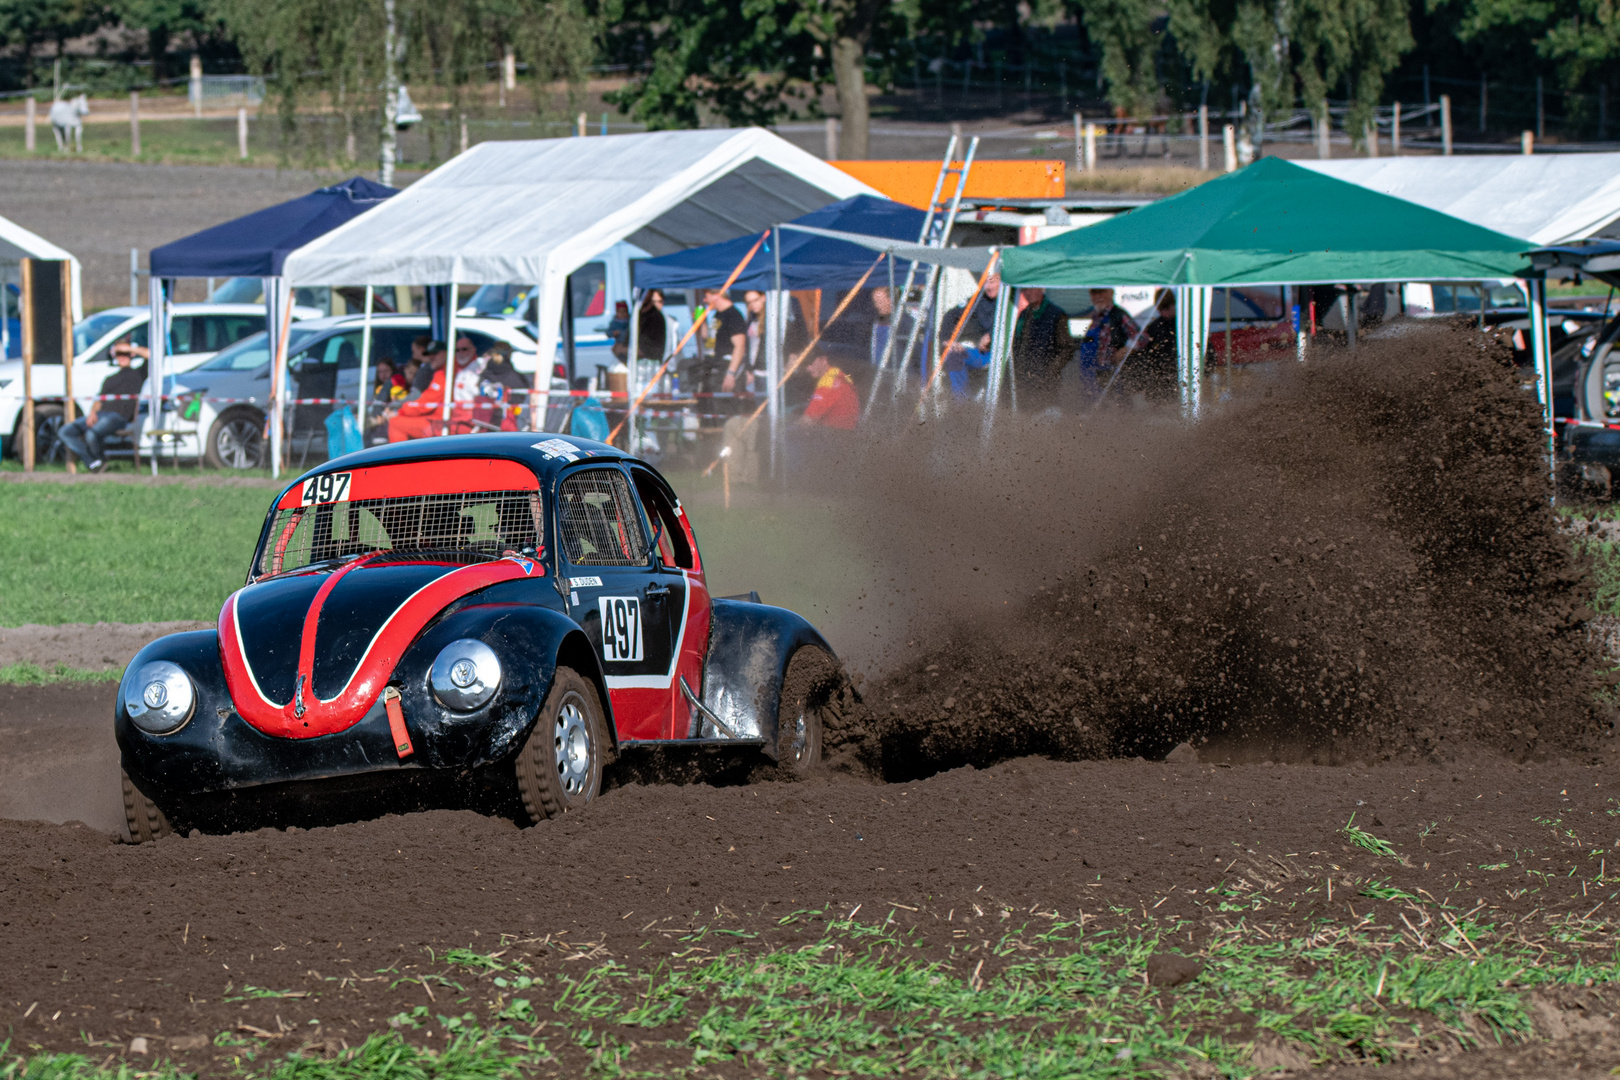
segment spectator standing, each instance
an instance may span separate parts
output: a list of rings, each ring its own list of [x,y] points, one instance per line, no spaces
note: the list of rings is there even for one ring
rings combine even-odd
[[[104,466],[104,439],[133,424],[137,403],[135,399],[147,379],[150,363],[144,363],[138,368],[132,366],[134,356],[149,360],[149,349],[126,342],[115,344],[111,355],[118,368],[104,379],[98,395],[115,400],[97,400],[91,403],[84,416],[63,426],[57,436],[93,472],[100,472]]]
[[[1020,288],[1018,295],[1019,312],[1014,330],[1011,353],[1018,387],[1024,403],[1033,411],[1056,407],[1062,371],[1074,357],[1075,345],[1068,326],[1068,314],[1049,300],[1043,288]]]
[[[993,335],[995,307],[1001,286],[999,275],[991,274],[987,279],[956,339],[957,343],[942,359],[942,366],[954,397],[967,398],[983,389],[990,357],[990,349]],[[963,304],[950,309],[943,318],[940,332],[948,338],[956,328],[967,306]]]
[[[756,290],[749,290],[745,293],[744,304],[747,315],[747,368],[752,371],[755,393],[767,379],[765,342],[766,324],[766,298],[763,292]],[[751,388],[747,385],[743,385],[743,391]]]
[[[1121,369],[1119,380],[1128,392],[1140,394],[1148,401],[1158,403],[1174,401],[1178,396],[1175,295],[1173,291],[1165,288],[1157,304],[1155,316],[1142,331],[1135,347],[1119,363],[1129,365]]]
[[[627,360],[630,323],[629,308],[627,301],[615,301],[614,315],[605,328],[612,341],[611,352],[620,362]]]
[[[714,332],[714,342],[711,354],[711,372],[723,371],[718,390],[724,393],[733,393],[747,361],[748,328],[746,320],[729,296],[723,290],[709,290],[707,302],[713,312],[710,317]]]
[[[667,345],[667,328],[663,309],[665,301],[663,289],[649,289],[638,312],[639,323],[637,351],[639,360],[662,361]]]
[[[833,365],[825,353],[817,353],[808,366],[808,371],[816,381],[814,390],[801,419],[801,425],[853,431],[859,423],[859,400],[853,383],[843,371]]]
[[[1093,312],[1091,323],[1080,341],[1081,374],[1094,384],[1100,379],[1105,382],[1123,357],[1127,344],[1137,335],[1138,327],[1128,313],[1116,305],[1114,290],[1110,288],[1090,289]]]

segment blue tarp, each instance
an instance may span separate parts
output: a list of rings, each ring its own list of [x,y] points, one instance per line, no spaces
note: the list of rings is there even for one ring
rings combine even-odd
[[[873,263],[876,253],[853,243],[784,229],[780,232],[782,289],[852,288]],[[634,285],[643,288],[689,289],[720,286],[757,241],[758,233],[634,263]],[[917,243],[926,215],[922,210],[878,197],[858,195],[834,203],[793,220],[792,224]],[[775,287],[775,255],[768,240],[755,254],[733,287],[738,289],[769,290]],[[887,270],[881,266],[868,281],[868,287],[887,283]],[[896,273],[903,276],[908,263],[897,260]]]
[[[160,278],[279,277],[287,254],[332,230],[397,193],[397,189],[357,177],[213,227],[150,251],[151,274]]]

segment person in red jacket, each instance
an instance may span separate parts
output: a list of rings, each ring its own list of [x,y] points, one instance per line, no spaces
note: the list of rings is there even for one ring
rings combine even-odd
[[[389,443],[441,435],[444,431],[443,414],[447,352],[442,344],[435,342],[425,360],[432,372],[430,381],[421,393],[400,403],[387,412]]]
[[[819,354],[808,364],[808,370],[816,380],[815,390],[805,409],[802,424],[842,430],[852,430],[857,427],[860,413],[859,401],[853,382],[823,354]]]

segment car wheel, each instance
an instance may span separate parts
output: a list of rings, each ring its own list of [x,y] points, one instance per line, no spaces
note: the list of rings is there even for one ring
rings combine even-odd
[[[59,433],[64,420],[61,406],[52,404],[38,404],[34,410],[34,439],[36,464],[63,461],[65,450],[59,439]],[[22,459],[23,444],[14,436],[10,441],[10,448],[18,460]],[[16,421],[16,433],[21,435],[23,418],[20,411]]]
[[[600,791],[604,757],[607,750],[606,727],[597,690],[591,682],[569,667],[558,667],[552,688],[515,763],[516,778],[523,809],[532,823],[585,807]]]
[[[824,650],[813,647],[802,647],[791,657],[784,676],[777,723],[777,766],[790,777],[802,778],[815,771],[821,764],[825,710],[838,676],[838,665]]]
[[[137,844],[151,841],[172,834],[171,826],[162,810],[135,787],[128,775],[121,770],[122,789],[126,820],[127,834],[125,838],[128,842]]]
[[[263,416],[251,410],[231,410],[218,417],[210,427],[204,453],[206,463],[213,468],[243,470],[261,467],[264,457]]]

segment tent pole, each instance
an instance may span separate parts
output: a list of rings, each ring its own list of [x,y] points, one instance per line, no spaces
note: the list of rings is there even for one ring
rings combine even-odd
[[[154,276],[149,277],[149,302],[150,308],[148,332],[149,343],[148,378],[150,389],[149,422],[152,439],[150,458],[151,473],[154,477],[158,474],[159,438],[157,432],[162,426],[162,370],[167,341],[164,279]]]
[[[999,402],[1001,385],[1007,366],[1007,356],[1009,348],[1008,314],[1011,309],[1010,301],[1011,286],[1004,286],[998,292],[993,313],[991,350],[985,412],[981,427],[981,439],[988,441],[992,431],[994,418]]]
[[[1303,363],[1306,357],[1306,336],[1303,321],[1302,286],[1296,285],[1292,287],[1294,291],[1294,303],[1292,307],[1293,328],[1296,339],[1296,361]]]
[[[447,307],[447,338],[446,342],[447,356],[445,371],[442,413],[442,434],[448,436],[450,432],[450,420],[456,369],[456,350],[458,291],[458,285],[453,276],[448,288]]]
[[[365,302],[357,388],[357,400],[362,450],[366,445],[371,394],[367,378],[372,346],[372,326],[374,285],[367,285],[365,289]]]
[[[780,458],[779,445],[783,435],[781,421],[782,392],[778,384],[781,372],[781,360],[785,325],[786,295],[782,290],[781,255],[781,229],[777,226],[773,231],[772,243],[773,257],[773,290],[766,295],[765,325],[762,329],[765,334],[767,376],[766,385],[770,446],[769,469],[772,478],[777,477]],[[893,293],[893,259],[891,254],[889,261],[891,308]],[[873,392],[875,393],[877,380],[875,376]]]
[[[292,308],[292,292],[285,276],[265,280],[274,285],[276,325],[271,344],[273,398],[271,440],[273,478],[279,478],[282,465],[282,453],[285,443],[284,434],[286,407],[288,349]]]
[[[1533,278],[1526,280],[1533,357],[1536,371],[1538,396],[1543,410],[1544,427],[1547,440],[1549,477],[1555,481],[1556,474],[1554,409],[1547,316],[1544,294],[1544,279]]]
[[[1357,335],[1359,319],[1359,298],[1357,286],[1353,284],[1347,286],[1346,303],[1346,309],[1347,313],[1346,324],[1349,349],[1353,351],[1357,348]]]
[[[629,329],[628,355],[626,388],[627,394],[627,419],[628,429],[626,445],[631,454],[639,455],[640,451],[636,420],[637,415],[636,398],[638,391],[639,346],[639,326],[641,319],[641,305],[643,292],[632,284],[630,300],[631,319]]]

